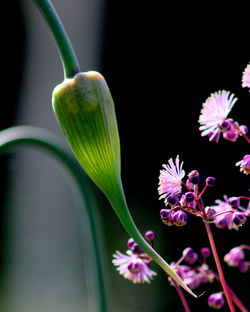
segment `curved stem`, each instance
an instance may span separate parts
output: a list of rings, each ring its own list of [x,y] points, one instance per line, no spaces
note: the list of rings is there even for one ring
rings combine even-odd
[[[128,233],[137,243],[143,250],[146,253],[174,280],[190,294],[197,298],[197,296],[192,291],[183,281],[179,276],[167,262],[147,243],[137,228],[129,211],[126,200],[121,181],[120,180],[119,185],[116,185],[116,191],[112,192],[112,196],[107,196],[121,223]]]
[[[65,78],[71,78],[80,71],[76,55],[73,48],[68,36],[58,15],[55,9],[50,0],[32,0],[36,5],[47,23],[51,31],[58,48],[63,65],[64,69],[64,74]]]
[[[208,223],[204,222],[207,233],[212,251],[216,265],[218,271],[220,282],[222,286],[229,308],[231,312],[235,312],[235,309],[232,300],[231,295],[226,282],[224,275],[219,258],[216,247],[211,230],[210,226]]]
[[[98,307],[98,312],[109,312],[106,290],[100,251],[100,246],[95,227],[95,223],[92,209],[93,205],[93,196],[91,197],[92,190],[88,178],[65,147],[65,146],[59,138],[51,132],[41,128],[28,126],[19,126],[0,131],[0,153],[7,152],[12,148],[21,145],[29,145],[36,146],[52,153],[64,165],[71,175],[76,187],[78,190],[80,203],[75,207],[78,209],[77,214],[78,222],[84,222],[84,229],[79,223],[79,230],[85,232],[81,234],[81,238],[88,246],[87,256],[83,255],[85,260],[89,260],[91,263],[94,271],[90,273],[94,274],[96,292],[97,296],[94,299]],[[86,278],[94,278],[87,274]]]

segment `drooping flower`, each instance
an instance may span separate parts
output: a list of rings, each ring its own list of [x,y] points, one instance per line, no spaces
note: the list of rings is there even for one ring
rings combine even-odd
[[[150,283],[151,279],[157,274],[149,268],[148,264],[149,260],[148,258],[144,258],[138,254],[134,254],[131,250],[128,250],[126,255],[118,251],[114,255],[113,264],[118,267],[117,268],[120,274],[124,276],[124,278],[131,280],[134,283]]]
[[[236,166],[240,166],[240,171],[246,174],[250,174],[250,155],[245,155],[242,160],[236,163]]]
[[[183,162],[180,163],[179,156],[177,156],[174,163],[172,158],[168,160],[168,164],[167,165],[163,164],[164,169],[160,171],[159,181],[159,185],[158,189],[159,195],[161,195],[159,199],[166,198],[170,195],[179,194],[181,191],[182,180],[185,174],[185,172],[182,168],[183,166]]]
[[[208,301],[208,305],[213,308],[216,309],[220,309],[224,306],[225,302],[224,298],[223,297],[223,293],[221,292],[217,293],[214,293],[209,296]]]
[[[242,86],[243,88],[246,87],[250,88],[250,62],[245,69],[243,73],[242,80]]]
[[[223,90],[211,94],[211,96],[207,99],[203,105],[199,119],[200,127],[199,129],[202,131],[201,135],[204,136],[208,135],[210,141],[214,141],[218,142],[221,132],[226,131],[231,131],[231,121],[226,118],[237,100],[237,98],[234,98],[234,94],[230,94],[230,92]]]
[[[232,249],[224,256],[224,261],[230,266],[236,267],[239,266],[240,262],[244,259],[244,252],[241,247],[236,247]]]

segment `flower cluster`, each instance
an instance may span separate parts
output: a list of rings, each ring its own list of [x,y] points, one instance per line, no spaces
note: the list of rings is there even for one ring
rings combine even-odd
[[[234,121],[230,118],[228,116],[234,105],[237,100],[235,96],[228,91],[222,90],[211,94],[206,100],[203,104],[200,115],[199,120],[201,135],[204,136],[208,136],[210,141],[218,142],[222,133],[224,139],[234,142],[241,136],[250,144],[250,140],[247,136],[248,130],[247,126],[243,125],[239,125],[239,123]],[[242,87],[246,87],[250,88],[250,63],[246,68],[243,74],[242,81]]]
[[[182,256],[176,263],[174,262],[170,265],[175,269],[177,273],[185,282],[191,289],[195,289],[203,284],[210,283],[214,282],[214,280],[218,280],[218,276],[214,271],[210,269],[207,263],[207,259],[212,255],[210,249],[205,247],[201,249],[200,253],[202,257],[200,260],[198,254],[191,248],[189,247],[183,250]],[[211,294],[208,298],[208,305],[213,308],[218,309],[223,308],[225,301],[223,297],[223,291],[219,291],[221,292]],[[174,286],[174,282],[173,284],[170,278],[170,280],[171,285]],[[187,264],[181,264],[184,260]]]
[[[127,242],[128,249],[125,255],[117,250],[113,256],[114,258],[112,262],[116,266],[119,272],[124,278],[128,279],[134,283],[150,283],[151,279],[156,275],[156,272],[152,271],[149,267],[151,260],[149,256],[145,254],[139,245],[131,238]],[[145,238],[152,242],[155,236],[153,231],[149,231],[145,233]]]
[[[201,284],[210,283],[214,281],[214,275],[207,264],[207,258],[211,255],[210,248],[202,248],[201,253],[203,257],[202,261],[199,260],[198,253],[194,252],[192,248],[189,247],[183,250],[182,257],[176,262],[171,263],[172,268],[174,268],[177,273],[190,288],[194,289],[198,288]],[[188,265],[180,263],[184,260]],[[196,264],[196,266],[193,265]]]
[[[245,256],[244,249],[246,250],[250,250],[250,246],[244,245],[240,245],[242,246],[235,247],[230,250],[224,257],[224,260],[229,266],[236,267],[242,272],[247,272],[249,268],[250,264],[250,261],[245,261]]]
[[[234,229],[238,230],[240,226],[244,224],[249,216],[250,216],[250,208],[249,203],[246,209],[240,205],[240,201],[241,197],[233,197],[227,198],[227,196],[224,196],[224,201],[220,200],[216,200],[215,202],[217,205],[206,207],[206,210],[210,215],[213,219],[214,224],[219,228],[224,229]],[[250,200],[246,197],[241,196],[244,198]]]
[[[243,208],[240,204],[240,198],[250,199],[246,197],[224,197],[224,201],[218,200],[215,201],[217,205],[210,206],[205,208],[201,199],[201,197],[207,188],[215,185],[215,177],[207,177],[205,186],[201,192],[198,191],[200,183],[200,176],[197,170],[191,171],[188,175],[186,182],[182,181],[185,176],[185,172],[182,168],[183,166],[183,162],[180,163],[179,156],[177,156],[174,163],[172,159],[169,160],[167,165],[163,165],[164,169],[160,171],[158,191],[161,199],[164,199],[164,204],[170,208],[161,209],[160,214],[162,222],[169,226],[173,225],[182,226],[186,224],[188,220],[188,213],[202,218],[206,222],[214,222],[215,225],[220,228],[237,229],[246,222],[247,217],[250,216],[250,208],[248,203],[248,208]]]

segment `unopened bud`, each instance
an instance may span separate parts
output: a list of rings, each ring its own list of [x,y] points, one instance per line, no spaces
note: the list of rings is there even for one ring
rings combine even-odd
[[[52,100],[53,108],[58,122],[72,150],[80,164],[93,181],[109,196],[114,191],[113,187],[120,175],[120,146],[114,104],[108,87],[102,75],[93,71],[77,74],[71,79],[66,79],[54,89]]]

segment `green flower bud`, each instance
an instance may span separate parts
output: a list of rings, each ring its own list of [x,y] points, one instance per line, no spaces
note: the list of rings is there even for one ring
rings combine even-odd
[[[111,192],[120,180],[120,144],[114,105],[110,91],[105,80],[102,75],[97,72],[91,71],[90,72],[80,73],[76,74],[72,79],[66,79],[54,89],[52,100],[53,108],[58,122],[77,159],[88,175],[105,194],[109,197]]]

